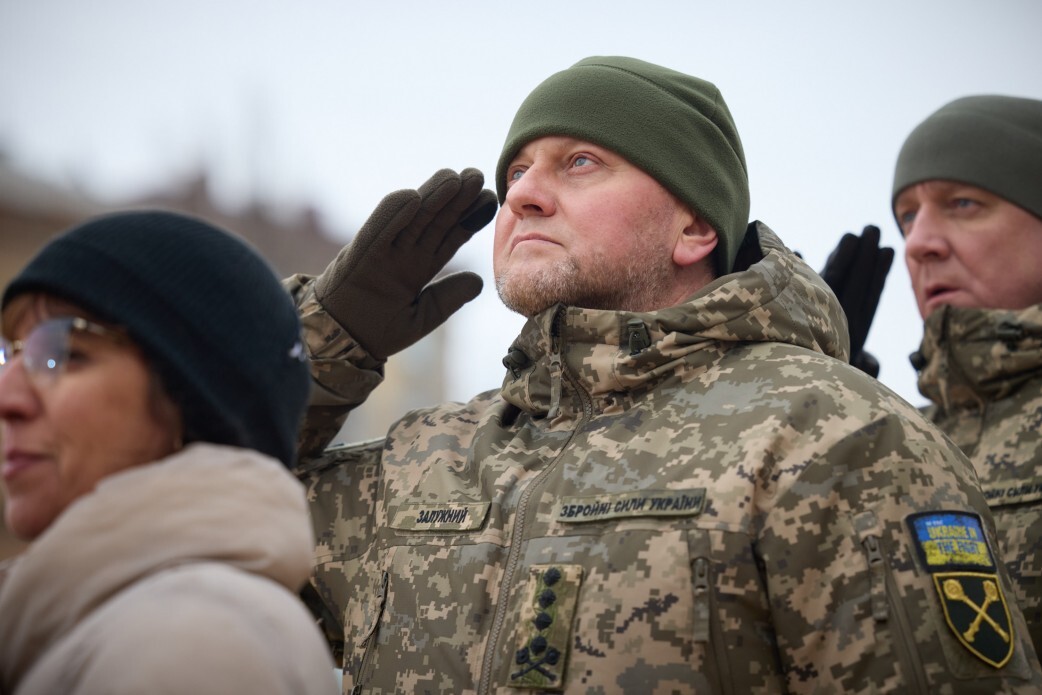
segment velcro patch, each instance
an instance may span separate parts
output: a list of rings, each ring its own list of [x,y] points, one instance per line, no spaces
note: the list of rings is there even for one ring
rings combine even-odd
[[[572,624],[583,573],[582,565],[533,565],[529,570],[529,576],[524,596],[530,597],[521,606],[516,639],[516,648],[508,678],[508,685],[513,687],[560,691],[564,688],[565,672],[571,641]]]
[[[976,514],[961,512],[927,512],[909,516],[908,520],[914,543],[927,570],[931,573],[961,569],[984,570],[994,570],[994,560],[979,518]]]
[[[1014,649],[1013,629],[1008,607],[995,566],[994,557],[983,530],[980,518],[975,514],[958,511],[943,511],[911,515],[908,519],[913,541],[926,569],[931,575],[948,625],[961,645],[982,661],[999,669],[1011,659]]]
[[[580,497],[563,497],[554,516],[559,523],[580,523],[628,517],[682,516],[696,516],[702,513],[705,505],[706,494],[705,487],[686,490],[655,490],[619,493]]]
[[[479,529],[483,524],[490,505],[488,502],[445,502],[447,503],[427,504],[412,503],[401,505],[393,512],[390,527],[401,530],[437,532],[441,531],[474,530]]]

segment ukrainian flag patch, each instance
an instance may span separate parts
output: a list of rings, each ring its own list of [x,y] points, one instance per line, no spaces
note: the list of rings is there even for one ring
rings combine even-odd
[[[907,518],[912,538],[924,566],[931,575],[949,627],[962,645],[979,659],[996,668],[1004,666],[1012,657],[1014,648],[1012,623],[1007,603],[996,570],[995,561],[979,516],[967,512],[946,511],[915,514]]]

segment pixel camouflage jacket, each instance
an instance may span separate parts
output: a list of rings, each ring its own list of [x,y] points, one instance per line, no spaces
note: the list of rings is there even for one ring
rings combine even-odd
[[[331,450],[303,461],[299,472],[308,487],[317,539],[314,582],[328,636],[343,656],[345,692],[518,693],[530,689],[586,693],[625,692],[763,693],[768,692],[1036,692],[1042,681],[1020,612],[1011,603],[1005,570],[995,566],[992,522],[967,460],[911,406],[840,360],[847,350],[840,307],[822,281],[758,222],[743,253],[754,261],[745,271],[719,278],[680,306],[641,315],[556,306],[531,319],[510,348],[503,387],[469,401],[412,412],[394,425],[385,440]],[[314,422],[321,433],[335,432],[335,403],[358,404],[379,375],[351,339],[322,315],[304,278],[295,282],[320,387]]]
[[[945,307],[931,315],[925,325],[923,343],[916,361],[920,369],[919,390],[935,404],[926,410],[928,417],[952,438],[973,462],[996,524],[1000,553],[1010,574],[1018,602],[1026,618],[1036,651],[1042,650],[1042,458],[1042,304],[1018,311],[986,310]]]

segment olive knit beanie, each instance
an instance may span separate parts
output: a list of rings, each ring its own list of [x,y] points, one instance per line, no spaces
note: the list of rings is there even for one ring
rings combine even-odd
[[[496,184],[500,204],[506,197],[506,169],[519,150],[532,140],[549,135],[566,136],[586,140],[616,152],[647,173],[716,228],[719,239],[715,253],[719,274],[729,273],[747,226],[750,206],[749,185],[743,149],[733,119],[718,89],[710,82],[663,67],[628,57],[589,57],[543,81],[522,103],[509,129],[496,171]]]
[[[202,441],[254,449],[291,465],[295,457],[298,428],[307,402],[310,378],[301,343],[297,311],[268,264],[243,241],[202,221],[177,214],[151,211],[121,213],[94,218],[54,239],[39,252],[3,292],[2,307],[26,292],[41,292],[70,301],[104,320],[123,327],[141,349],[183,415],[185,443]]]
[[[989,191],[1042,219],[1042,101],[1008,96],[983,95],[960,98],[940,108],[914,129],[903,145],[897,159],[892,192],[892,207],[901,191],[914,184],[930,180],[948,180],[968,184]]]

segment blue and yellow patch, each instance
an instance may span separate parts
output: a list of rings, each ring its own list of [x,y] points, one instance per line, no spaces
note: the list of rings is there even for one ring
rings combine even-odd
[[[920,513],[908,517],[912,538],[923,564],[932,577],[948,625],[960,643],[978,658],[996,668],[1004,666],[1013,655],[1014,647],[1011,617],[996,570],[994,558],[979,517],[975,514],[951,511]]]

